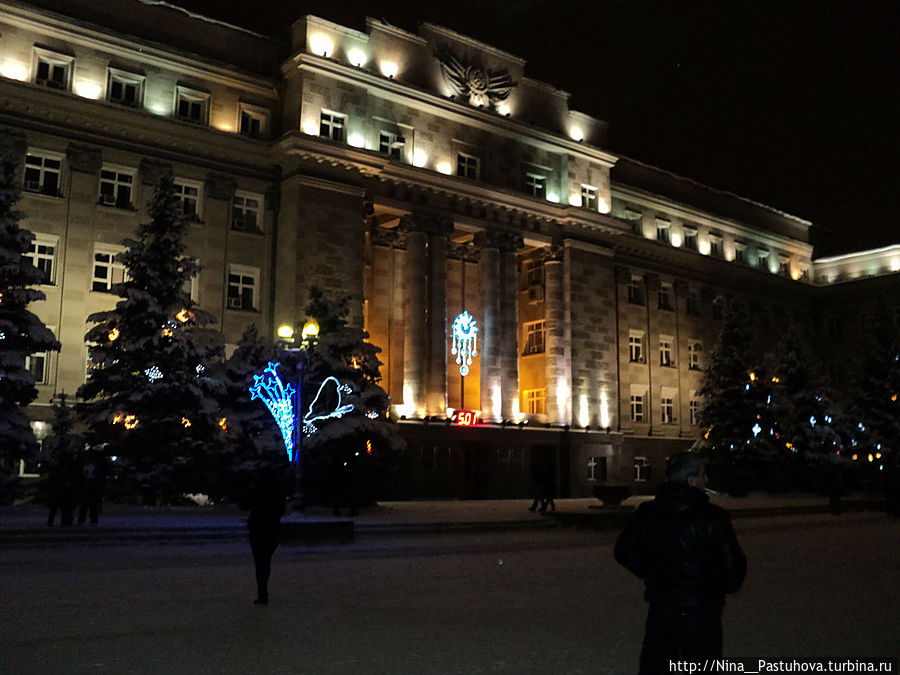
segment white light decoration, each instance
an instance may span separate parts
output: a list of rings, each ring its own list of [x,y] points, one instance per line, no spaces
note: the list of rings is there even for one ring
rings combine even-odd
[[[752,428],[752,432],[753,430],[754,437],[758,436],[762,429],[760,425],[757,422]]]
[[[100,98],[101,90],[101,86],[95,82],[82,80],[75,83],[75,93],[79,96],[90,99],[96,99]]]
[[[368,58],[365,52],[359,48],[353,48],[348,51],[348,59],[350,63],[356,67],[362,67],[368,62]]]
[[[5,332],[4,334],[1,330],[0,333],[0,340],[4,340],[6,339]]]
[[[296,391],[292,385],[285,385],[281,380],[277,372],[278,363],[269,362],[261,375],[254,375],[254,384],[249,389],[251,396],[251,401],[258,398],[266,405],[276,422],[282,435],[289,461],[294,461],[294,434],[295,422],[294,399]]]
[[[370,419],[376,419],[380,416],[378,412],[374,410],[370,410],[365,413],[366,417]]]
[[[320,33],[315,33],[309,36],[309,48],[312,53],[320,56],[329,57],[333,51],[334,45],[332,39],[325,35]]]
[[[472,363],[472,357],[477,356],[477,334],[479,329],[475,320],[467,311],[463,311],[454,320],[451,327],[452,337],[451,354],[456,356],[455,362],[460,366],[460,373],[463,377],[469,373],[469,367]]]
[[[196,368],[195,368],[197,376],[199,376],[204,372],[206,368],[203,364],[197,364]]]
[[[341,384],[334,376],[329,376],[322,382],[317,393],[303,418],[303,430],[307,435],[314,433],[317,429],[314,422],[334,418],[339,418],[354,410],[353,404],[342,405],[342,394],[348,394],[352,393],[351,387],[347,384]],[[337,394],[337,402],[334,410],[322,413],[314,413],[313,411],[321,396],[332,387]]]
[[[381,73],[386,77],[390,78],[394,78],[398,74],[399,70],[397,62],[387,61],[380,61],[380,67]]]
[[[144,374],[145,374],[149,381],[154,382],[164,377],[162,372],[158,366],[154,365],[144,370]]]

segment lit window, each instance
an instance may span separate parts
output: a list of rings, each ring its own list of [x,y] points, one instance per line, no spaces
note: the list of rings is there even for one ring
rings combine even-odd
[[[542,353],[545,351],[545,320],[525,323],[523,326],[524,331],[525,343],[523,354],[526,355]]]
[[[122,263],[115,260],[116,255],[124,249],[117,247],[96,245],[94,255],[93,270],[91,291],[111,293],[113,285],[121,283],[126,279],[125,269]]]
[[[546,414],[546,389],[540,389],[526,390],[523,392],[525,407],[525,413],[530,414]]]
[[[174,187],[175,193],[180,205],[181,215],[185,218],[191,220],[199,220],[201,215],[202,184],[200,182],[177,179],[174,182]]]
[[[41,49],[36,51],[36,62],[34,82],[39,85],[54,89],[69,90],[73,58]]]
[[[239,231],[260,233],[262,230],[261,223],[263,196],[259,194],[235,191],[232,207],[232,228]]]
[[[41,352],[26,356],[25,361],[25,367],[33,376],[36,384],[48,384],[48,356],[47,352]]]
[[[239,133],[250,138],[262,138],[268,133],[268,112],[261,108],[241,103],[239,112],[240,116],[239,129]]]
[[[100,174],[100,188],[99,203],[106,206],[112,206],[124,209],[133,209],[133,191],[135,173],[133,169],[124,169],[113,167],[102,167]]]
[[[673,295],[673,288],[671,284],[667,283],[661,283],[658,293],[658,309],[673,311],[673,305],[672,301]]]
[[[713,234],[709,235],[710,253],[711,256],[721,258],[723,255],[723,240],[721,236]]]
[[[406,141],[405,137],[393,132],[382,130],[379,134],[379,152],[386,154],[395,159],[401,160],[403,152],[405,147]]]
[[[628,285],[628,302],[634,304],[643,305],[645,301],[644,296],[644,283],[642,278],[638,276],[632,276]]]
[[[673,338],[668,336],[660,336],[660,366],[667,367],[674,367],[675,364],[673,354]]]
[[[670,243],[671,239],[670,233],[671,227],[671,222],[657,218],[656,224],[657,228],[657,240],[663,243]]]
[[[607,457],[603,456],[591,456],[587,463],[587,480],[591,482],[602,481],[607,480]]]
[[[142,107],[144,84],[145,77],[110,68],[108,76],[107,91],[107,98],[109,102],[128,107],[137,108]]]
[[[688,368],[691,370],[701,370],[702,366],[701,356],[702,354],[702,343],[698,341],[690,341],[688,344]]]
[[[640,331],[630,331],[629,338],[629,361],[635,363],[644,363],[644,334]]]
[[[25,158],[24,189],[29,192],[33,192],[53,196],[61,196],[61,178],[62,155],[38,150],[29,150]]]
[[[651,465],[649,459],[645,457],[634,457],[634,482],[646,482],[650,480],[651,474]]]
[[[30,260],[31,264],[41,272],[41,279],[40,283],[46,285],[55,285],[55,280],[56,264],[55,259],[57,250],[58,242],[55,238],[45,237],[37,235],[30,245],[29,249],[23,256]]]
[[[346,117],[347,116],[322,110],[320,117],[320,126],[319,133],[320,137],[327,138],[337,142],[344,142],[345,137]]]
[[[207,124],[208,120],[209,106],[209,94],[179,86],[176,92],[176,117],[178,120],[185,121],[197,124]]]
[[[539,198],[546,198],[546,177],[544,176],[532,173],[526,173],[525,181],[526,187],[526,191],[533,196]]]
[[[480,172],[480,161],[478,157],[460,152],[457,156],[457,176],[473,179],[478,179]]]
[[[257,306],[257,300],[259,273],[259,269],[230,264],[228,274],[227,305],[228,309],[241,310],[255,310]]]
[[[597,188],[589,185],[581,185],[581,192],[582,208],[592,211],[597,211],[598,209]]]
[[[698,230],[695,228],[685,226],[683,230],[684,238],[684,248],[688,250],[697,251],[698,249]]]

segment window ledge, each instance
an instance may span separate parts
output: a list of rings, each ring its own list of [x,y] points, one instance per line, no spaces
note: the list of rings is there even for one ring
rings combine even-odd
[[[60,192],[54,193],[49,193],[39,190],[29,190],[22,187],[22,194],[46,199],[55,201],[63,198],[63,194]]]

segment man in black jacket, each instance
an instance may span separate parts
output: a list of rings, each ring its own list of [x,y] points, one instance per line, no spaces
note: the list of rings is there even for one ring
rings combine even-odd
[[[640,674],[647,675],[669,672],[671,660],[697,660],[720,657],[722,653],[721,613],[725,603],[725,594],[736,592],[742,584],[746,571],[746,559],[739,545],[728,514],[725,510],[710,503],[704,490],[707,480],[702,460],[695,453],[683,452],[671,456],[667,469],[667,481],[660,486],[656,498],[641,505],[616,542],[615,557],[618,562],[646,582],[645,597],[649,604],[645,636],[640,659]]]

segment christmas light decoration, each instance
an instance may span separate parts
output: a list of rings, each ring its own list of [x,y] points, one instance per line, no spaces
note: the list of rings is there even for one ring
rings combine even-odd
[[[296,420],[294,405],[295,390],[292,385],[283,383],[277,372],[278,363],[269,362],[262,374],[254,375],[254,384],[249,389],[251,396],[251,401],[258,398],[266,405],[276,422],[282,435],[289,461],[293,461],[294,453],[294,431]]]
[[[176,315],[176,319],[180,321],[181,323],[185,323],[189,320],[190,316],[186,308],[181,309]]]
[[[346,384],[341,384],[334,376],[328,376],[322,383],[307,411],[303,418],[303,432],[308,435],[316,432],[317,428],[314,423],[318,421],[333,418],[339,418],[355,409],[352,404],[342,405],[342,394],[348,394],[352,393],[351,387]],[[321,414],[314,414],[313,410],[329,383],[333,386],[337,394],[337,402],[334,410]]]
[[[189,419],[185,417],[182,417],[181,424],[182,422],[183,427],[187,428],[191,426],[191,423]]]
[[[113,342],[119,337],[120,333],[119,329],[115,328],[113,328],[109,331],[108,336],[108,341]]]
[[[144,370],[144,373],[147,377],[149,381],[154,382],[164,377],[161,371],[158,366],[154,365]]]
[[[6,338],[5,333],[4,334],[1,330],[0,333],[0,340],[4,340]]]
[[[223,432],[227,433],[229,430],[227,423],[227,419],[228,418],[224,417],[218,420],[218,425],[222,430]]]
[[[762,429],[760,425],[757,422],[752,428],[752,430],[755,438],[758,435]]]
[[[467,311],[463,311],[454,320],[452,324],[452,339],[451,354],[457,356],[455,361],[460,367],[460,373],[463,377],[469,373],[469,367],[472,363],[472,357],[477,356],[477,333],[479,329],[475,320]]]
[[[128,430],[133,430],[138,426],[139,422],[135,415],[127,415],[124,419],[124,427]]]
[[[205,366],[202,364],[197,364],[196,368],[195,368],[197,376],[200,376],[205,370]]]

